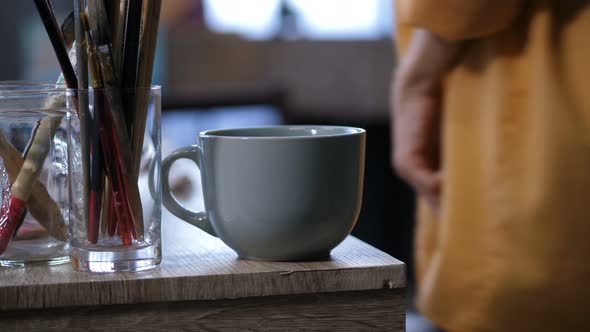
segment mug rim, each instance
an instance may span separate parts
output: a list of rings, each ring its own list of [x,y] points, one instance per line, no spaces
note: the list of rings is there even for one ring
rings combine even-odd
[[[361,135],[367,132],[362,128],[347,126],[325,125],[275,125],[273,126],[236,127],[238,128],[217,129],[209,130],[199,132],[198,137],[201,138],[221,138],[226,139],[249,140],[286,139],[284,140],[295,139],[312,139],[331,138]],[[238,134],[243,131],[259,131],[276,130],[276,129],[288,131],[289,130],[324,130],[328,131],[333,130],[338,130],[338,133],[324,133],[317,135],[314,133],[307,135],[267,135],[259,136]]]

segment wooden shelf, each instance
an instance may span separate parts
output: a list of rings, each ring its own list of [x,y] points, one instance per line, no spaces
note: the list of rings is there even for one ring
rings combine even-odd
[[[232,307],[230,301],[235,301],[236,308],[258,303],[268,310],[285,301],[305,301],[306,296],[329,294],[339,295],[322,299],[331,303],[343,303],[343,294],[350,294],[350,299],[376,300],[382,298],[382,305],[396,303],[398,316],[403,310],[403,289],[405,285],[405,268],[402,262],[353,237],[348,238],[334,250],[330,260],[314,262],[281,263],[240,260],[234,252],[220,241],[165,213],[163,224],[163,261],[160,267],[147,272],[136,273],[94,274],[73,271],[69,265],[49,267],[39,266],[24,268],[0,268],[0,311],[0,327],[11,322],[4,319],[9,311],[14,323],[35,322],[30,315],[20,321],[15,312],[26,314],[31,309],[43,309],[54,308],[56,314],[45,318],[52,320],[59,318],[59,307],[69,307],[63,318],[80,313],[71,307],[76,307],[124,305],[140,305],[150,313],[150,303],[164,304],[181,303],[198,303],[197,308],[212,308],[219,305]],[[192,305],[179,305],[185,309]],[[136,309],[133,313],[141,315]]]

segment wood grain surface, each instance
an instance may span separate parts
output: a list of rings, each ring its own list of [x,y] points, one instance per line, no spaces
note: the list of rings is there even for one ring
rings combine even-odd
[[[84,307],[0,312],[0,331],[7,331],[155,331],[323,331],[405,331],[404,293],[401,288],[391,290],[367,291],[280,296],[212,301],[195,301],[147,304],[134,306],[124,305],[96,307]]]
[[[73,271],[69,265],[49,267],[37,266],[22,268],[0,268],[0,310],[6,310],[127,304],[229,299],[270,296],[403,288],[405,284],[405,268],[403,263],[354,237],[349,237],[333,251],[330,259],[325,261],[281,263],[239,260],[234,252],[219,240],[165,213],[163,223],[163,262],[157,269],[139,273],[95,274]]]

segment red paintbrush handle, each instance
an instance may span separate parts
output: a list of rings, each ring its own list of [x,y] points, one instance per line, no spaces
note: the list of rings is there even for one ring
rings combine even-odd
[[[6,249],[23,215],[26,210],[26,206],[25,202],[17,197],[11,196],[10,201],[8,214],[4,219],[0,219],[0,254],[2,254]],[[2,211],[2,215],[4,215],[6,211]]]
[[[120,188],[128,210],[128,219],[125,220],[127,223],[124,228],[132,234],[133,238],[137,239],[137,233],[135,229],[135,224],[133,221],[133,213],[129,210],[132,208],[130,203],[126,184],[130,182],[127,176],[123,171],[124,165],[122,165],[123,161],[122,158],[118,158],[118,168],[117,168],[119,176],[118,178],[120,182]],[[118,143],[116,139],[113,138],[113,141],[116,154],[120,156],[122,152]],[[114,126],[112,126],[112,134],[114,138],[116,134]],[[124,242],[125,244],[125,238],[123,238]]]
[[[117,223],[117,228],[120,229],[124,247],[132,245],[132,235],[137,238],[135,230],[133,226],[133,216],[127,195],[126,184],[127,181],[124,169],[125,164],[121,157],[121,150],[116,137],[117,133],[114,125],[112,116],[105,106],[108,104],[108,98],[100,92],[95,92],[96,104],[102,106],[97,110],[98,122],[98,131],[103,153],[106,172],[111,184],[112,199]],[[113,228],[114,224],[111,219],[109,230],[109,234],[113,234]]]
[[[105,155],[105,163],[107,164],[106,171],[111,183],[112,197],[112,207],[119,225],[126,220],[128,215],[126,201],[121,190],[120,174],[114,161],[114,157],[111,150],[110,146],[103,144],[103,151]],[[103,142],[111,143],[111,141],[105,132],[104,127],[101,126],[100,133]],[[114,224],[111,219],[111,227],[109,229],[109,234],[114,234]]]
[[[124,184],[122,180],[123,173],[118,163],[115,161],[120,158],[116,158],[113,149],[115,145],[114,140],[112,136],[113,132],[108,131],[104,123],[100,123],[99,133],[103,147],[104,160],[106,164],[106,171],[111,183],[113,205],[118,226],[121,228],[121,236],[123,240],[123,244],[126,246],[131,246],[131,233],[128,228],[121,226],[132,223],[128,202],[125,196],[125,191]],[[111,234],[112,228],[109,231]]]

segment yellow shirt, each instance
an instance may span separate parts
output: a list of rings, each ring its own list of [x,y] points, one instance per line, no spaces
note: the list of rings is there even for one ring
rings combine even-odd
[[[443,186],[441,214],[435,218],[423,204],[419,206],[417,237],[417,271],[419,282],[417,305],[434,322],[453,332],[498,331],[590,331],[590,5],[590,1],[444,0],[397,0],[399,47],[403,54],[414,27],[424,27],[446,38],[467,41],[459,63],[445,79],[443,98]]]

